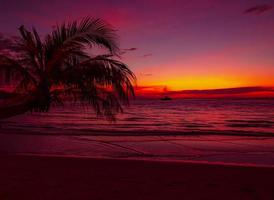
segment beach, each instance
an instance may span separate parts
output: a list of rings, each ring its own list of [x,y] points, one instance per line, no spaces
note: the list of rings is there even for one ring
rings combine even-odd
[[[274,188],[273,184],[274,174],[274,168],[270,167],[250,167],[241,166],[179,162],[140,161],[132,160],[106,159],[78,158],[66,157],[30,156],[2,156],[0,158],[0,199],[8,200],[17,199],[83,199],[115,199],[119,200],[128,199],[143,199],[147,200],[154,199],[260,199],[274,199]]]
[[[131,199],[135,200],[170,199],[269,199],[274,199],[274,188],[273,184],[274,174],[274,137],[216,136],[212,135],[204,136],[84,136],[61,136],[14,133],[0,134],[0,199],[6,200],[21,199],[34,200],[39,199],[43,200],[62,199],[88,199],[103,200],[113,199],[122,200]]]

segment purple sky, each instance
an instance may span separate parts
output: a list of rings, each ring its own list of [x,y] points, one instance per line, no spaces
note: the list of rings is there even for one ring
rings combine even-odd
[[[122,58],[138,76],[138,85],[155,86],[167,86],[170,90],[193,89],[206,89],[251,86],[274,86],[274,8],[274,1],[270,0],[169,0],[141,0],[137,1],[121,0],[79,0],[75,1],[61,0],[56,1],[50,0],[0,0],[0,20],[1,32],[5,34],[14,35],[20,25],[35,26],[43,35],[51,30],[52,26],[65,20],[74,20],[88,15],[103,18],[118,29],[120,40],[121,49],[125,49]]]

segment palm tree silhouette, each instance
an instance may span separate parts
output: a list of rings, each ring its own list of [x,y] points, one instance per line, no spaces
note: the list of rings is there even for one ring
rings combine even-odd
[[[15,42],[13,56],[0,55],[0,68],[9,69],[16,78],[17,82],[15,92],[19,94],[17,99],[5,105],[0,106],[0,119],[5,118],[24,113],[28,111],[43,112],[47,112],[53,103],[57,103],[62,104],[65,96],[73,97],[73,100],[82,102],[86,105],[92,106],[98,115],[103,115],[110,119],[115,119],[115,114],[123,111],[122,107],[122,103],[129,103],[129,97],[134,95],[134,85],[136,78],[133,72],[129,69],[127,65],[119,61],[119,49],[117,45],[115,32],[108,24],[101,20],[89,17],[86,17],[79,22],[75,21],[71,23],[64,23],[56,28],[42,40],[34,27],[30,32],[23,26],[19,27],[20,34],[20,38]],[[101,55],[92,55],[88,52],[96,46],[102,48],[108,53]]]

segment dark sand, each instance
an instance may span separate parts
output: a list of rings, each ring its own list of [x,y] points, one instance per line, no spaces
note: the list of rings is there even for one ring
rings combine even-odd
[[[26,199],[30,200],[57,199],[69,199],[74,200],[79,199],[106,200],[128,200],[167,199],[171,200],[178,199],[239,199],[243,200],[248,199],[274,199],[274,168],[260,167],[246,167],[240,166],[186,163],[124,160],[102,159],[78,158],[52,157],[18,156],[0,156],[0,200]]]

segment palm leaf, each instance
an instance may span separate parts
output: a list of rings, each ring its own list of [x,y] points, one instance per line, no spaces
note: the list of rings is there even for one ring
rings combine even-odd
[[[47,35],[45,43],[46,52],[47,68],[49,72],[55,67],[60,67],[65,60],[72,56],[78,55],[86,56],[86,54],[84,53],[87,46],[99,46],[105,48],[112,54],[116,55],[119,51],[116,41],[116,36],[114,31],[108,24],[101,20],[93,18],[88,17],[84,18],[79,24],[76,20],[71,23],[64,23],[56,28],[51,34]]]
[[[15,74],[20,76],[19,80],[25,81],[24,82],[25,87],[24,88],[23,83],[21,89],[25,88],[25,89],[31,85],[29,84],[37,86],[37,81],[33,75],[16,60],[4,55],[0,55],[0,69],[9,70],[12,72],[11,75],[13,75]]]
[[[37,75],[42,75],[44,66],[43,60],[44,56],[44,48],[41,40],[36,30],[33,27],[33,32],[28,31],[23,25],[19,29],[21,35],[21,39],[19,40],[17,44],[19,49],[20,49],[21,54],[20,56],[22,60],[27,65],[32,68],[36,70]]]

